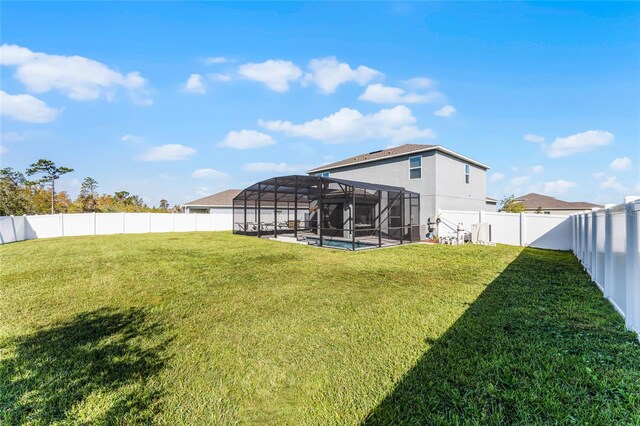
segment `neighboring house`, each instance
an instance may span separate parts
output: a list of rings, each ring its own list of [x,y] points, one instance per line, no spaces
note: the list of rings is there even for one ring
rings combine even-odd
[[[436,220],[438,210],[496,210],[496,201],[487,197],[486,176],[489,166],[454,152],[438,145],[406,144],[401,146],[370,152],[309,170],[307,174],[402,187],[406,189],[420,194],[420,222],[423,226]]]
[[[570,202],[559,200],[555,198],[535,193],[530,193],[516,198],[513,200],[523,204],[526,212],[532,213],[553,214],[568,215],[585,211],[586,210],[594,210],[604,207],[600,205],[587,202]]]
[[[226,215],[228,214],[231,219],[232,214],[233,198],[239,194],[242,190],[230,189],[214,194],[186,203],[181,206],[185,213],[212,214],[219,214]]]

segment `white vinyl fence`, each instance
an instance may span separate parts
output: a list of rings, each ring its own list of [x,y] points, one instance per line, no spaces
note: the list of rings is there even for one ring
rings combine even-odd
[[[594,281],[600,288],[606,297],[624,318],[627,328],[640,334],[640,199],[605,209],[571,216],[573,232],[572,249]]]
[[[487,223],[491,225],[491,242],[520,246],[529,246],[548,249],[567,250],[572,249],[572,233],[571,220],[570,216],[527,213],[512,213],[477,211],[448,211],[440,211],[439,217],[438,236],[444,236],[455,235],[459,225],[467,233],[471,233],[473,224],[482,223]]]
[[[35,215],[29,216],[0,216],[0,244],[33,239],[68,236],[146,233],[205,231],[219,231],[232,229],[232,214],[224,214],[139,213],[76,213],[70,214]]]

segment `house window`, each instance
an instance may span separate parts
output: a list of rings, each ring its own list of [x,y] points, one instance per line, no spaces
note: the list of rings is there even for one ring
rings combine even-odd
[[[316,176],[323,177],[329,177],[330,173],[328,172],[324,172],[316,174]]]
[[[417,156],[409,158],[409,178],[412,179],[420,179],[421,177],[421,163],[422,157],[420,156]]]
[[[467,163],[465,166],[465,183],[468,184],[469,184],[470,180],[470,167]]]

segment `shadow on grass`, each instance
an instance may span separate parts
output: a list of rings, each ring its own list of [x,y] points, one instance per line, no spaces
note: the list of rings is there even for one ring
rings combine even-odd
[[[77,315],[71,320],[32,334],[4,341],[0,346],[0,424],[90,423],[95,424],[150,423],[157,411],[161,392],[150,380],[162,369],[167,361],[163,354],[170,340],[163,337],[163,327],[160,323],[152,321],[144,310],[138,309],[119,310],[102,309]]]
[[[554,423],[601,424],[640,424],[640,347],[634,334],[625,330],[623,320],[607,302],[571,253],[527,248],[495,279],[465,313],[441,338],[427,343],[432,346],[380,404],[362,421],[364,425],[393,424],[510,424]]]

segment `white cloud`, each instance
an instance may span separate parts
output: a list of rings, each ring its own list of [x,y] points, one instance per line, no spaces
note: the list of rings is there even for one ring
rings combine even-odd
[[[403,82],[406,86],[412,89],[426,89],[430,88],[434,86],[434,81],[428,78],[424,77],[416,77]]]
[[[516,177],[511,179],[510,181],[510,185],[516,187],[523,185],[529,182],[530,180],[531,179],[527,176],[519,176],[521,177]]]
[[[29,137],[24,133],[16,132],[6,132],[1,134],[0,135],[0,141],[5,142],[20,142],[25,140]],[[1,107],[0,110],[2,109]]]
[[[541,165],[535,165],[531,167],[531,173],[535,174],[539,174],[544,172],[544,167]]]
[[[132,96],[132,100],[141,104],[149,104],[153,102],[147,97],[146,88],[147,80],[142,77],[139,72],[131,72],[124,75],[99,62],[80,56],[70,56],[52,55],[32,51],[26,48],[15,45],[3,44],[0,48],[0,64],[7,66],[17,66],[15,77],[26,86],[28,90],[37,93],[42,93],[54,90],[59,90],[73,100],[85,101],[101,98],[112,99],[117,88],[122,88],[128,91]]]
[[[433,101],[441,95],[435,93],[431,94],[419,94],[412,92],[407,93],[402,88],[386,86],[379,84],[368,85],[364,92],[360,95],[359,99],[365,101],[377,103],[403,104],[420,103],[424,103]]]
[[[5,142],[20,142],[28,139],[28,137],[26,133],[14,132],[5,132],[1,134],[0,135],[0,141]]]
[[[630,158],[626,157],[621,157],[623,158],[617,158],[612,161],[609,165],[609,167],[613,170],[621,171],[623,170],[627,170],[631,169],[631,165],[632,163]]]
[[[526,141],[534,143],[543,143],[545,140],[546,139],[542,136],[541,136],[534,134],[528,133],[523,136],[523,139]]]
[[[493,172],[495,173],[492,173],[489,179],[490,182],[496,182],[500,181],[505,178],[504,174],[497,172]]]
[[[260,120],[259,125],[269,130],[282,132],[289,136],[310,138],[330,143],[357,142],[369,139],[388,139],[395,143],[411,140],[420,139],[435,138],[435,133],[430,129],[420,129],[415,126],[416,119],[409,108],[403,105],[399,105],[390,109],[383,109],[375,113],[364,115],[357,110],[349,108],[344,108],[326,117],[305,122],[301,124],[295,124],[289,121],[268,121]]]
[[[269,135],[253,130],[243,130],[237,131],[232,131],[228,132],[224,139],[218,143],[218,147],[228,147],[238,149],[249,149],[270,146],[276,144],[276,141]]]
[[[305,75],[304,81],[316,84],[324,93],[334,93],[338,86],[345,83],[353,81],[362,86],[375,78],[384,75],[377,70],[364,66],[359,66],[354,70],[346,63],[341,63],[334,57],[325,57],[327,58],[314,59],[310,61],[308,67],[311,71]]]
[[[143,141],[142,137],[130,134],[126,134],[120,138],[121,141],[126,142],[135,143],[139,143]]]
[[[555,180],[557,181],[552,181],[544,183],[544,193],[550,194],[561,195],[565,193],[570,189],[576,186],[577,183],[563,180]]]
[[[247,163],[243,165],[243,170],[251,172],[269,172],[288,173],[292,173],[305,170],[309,168],[309,165],[299,164],[289,164],[284,162],[280,163],[262,162],[255,162],[251,163]]]
[[[155,147],[152,147],[140,156],[137,158],[143,161],[153,162],[158,161],[169,161],[184,160],[196,153],[196,149],[179,144],[167,144]]]
[[[604,176],[604,172],[596,172],[592,174],[593,178],[600,178]]]
[[[302,75],[302,70],[292,62],[281,60],[270,60],[260,63],[249,63],[241,65],[238,69],[238,73],[245,78],[263,83],[270,89],[277,92],[285,92],[289,90],[289,82],[299,79]]]
[[[55,120],[60,110],[48,107],[46,103],[35,97],[27,94],[12,95],[0,90],[0,114],[8,116],[17,121],[36,123],[47,123]]]
[[[5,147],[1,145],[0,146],[0,154],[5,154],[9,152],[9,150]]]
[[[205,59],[204,62],[206,65],[210,65],[226,63],[230,61],[225,57],[220,56],[218,57],[210,57]]]
[[[225,179],[229,177],[229,174],[210,168],[204,168],[202,169],[197,169],[192,173],[192,177],[199,179]]]
[[[453,115],[456,111],[454,107],[450,105],[447,105],[434,112],[434,115],[441,117],[449,117]]]
[[[553,143],[546,147],[547,155],[552,158],[556,158],[570,156],[579,153],[592,151],[599,147],[605,146],[611,144],[614,140],[614,136],[611,132],[596,130],[591,130],[565,137],[557,137]]]
[[[192,93],[201,94],[206,93],[206,87],[204,84],[202,75],[198,74],[191,74],[187,80],[184,86],[184,91]]]
[[[601,182],[599,186],[602,189],[611,189],[623,192],[627,190],[627,188],[619,182],[615,176],[608,176],[605,181]]]
[[[222,82],[226,82],[231,81],[232,77],[228,74],[218,73],[214,73],[212,74],[208,74],[207,76],[210,80],[215,81]]]

